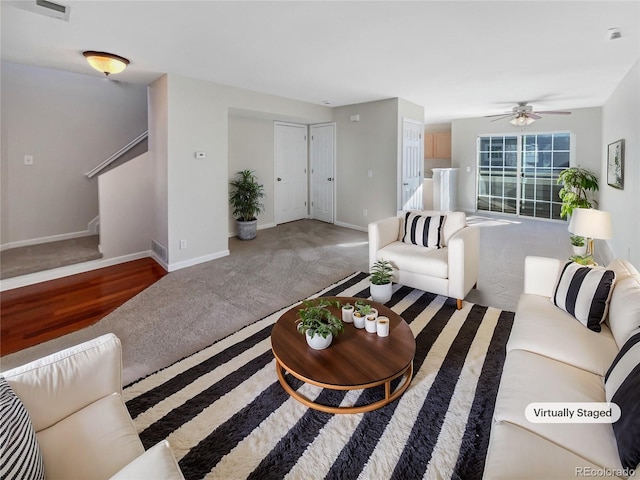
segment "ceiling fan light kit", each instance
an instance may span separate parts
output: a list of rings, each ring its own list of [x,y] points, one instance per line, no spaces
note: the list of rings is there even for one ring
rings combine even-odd
[[[542,118],[539,114],[549,114],[570,115],[572,112],[564,111],[533,111],[533,107],[525,102],[519,102],[518,105],[512,108],[512,112],[486,116],[486,118],[493,117],[498,117],[491,122],[509,118],[511,118],[510,123],[515,126],[524,127],[532,124],[537,120]]]
[[[94,51],[85,51],[83,54],[91,66],[95,69],[107,75],[121,73],[129,65],[130,61],[123,57],[111,53]]]

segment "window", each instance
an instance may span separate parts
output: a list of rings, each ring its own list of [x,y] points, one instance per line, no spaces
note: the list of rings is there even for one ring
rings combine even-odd
[[[563,133],[532,134],[505,136],[481,136],[478,140],[478,182],[477,209],[481,210],[549,219],[560,219],[561,202],[558,196],[560,186],[556,184],[559,173],[569,166],[571,154],[571,134]]]

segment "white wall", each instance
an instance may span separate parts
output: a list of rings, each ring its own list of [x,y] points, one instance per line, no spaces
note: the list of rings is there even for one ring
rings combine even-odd
[[[398,98],[334,108],[333,117],[337,127],[336,153],[336,198],[337,204],[336,223],[365,230],[369,222],[395,214],[397,199],[396,170],[398,154]],[[360,115],[360,122],[350,122],[350,115]],[[368,170],[372,170],[373,176],[368,178]],[[367,217],[363,215],[363,209],[367,209]]]
[[[107,79],[3,62],[1,90],[2,156],[2,227],[0,243],[5,244],[33,240],[87,230],[88,223],[98,215],[97,179],[87,179],[84,174],[111,155],[147,129],[147,95],[145,86],[114,82]],[[34,155],[33,166],[24,166],[24,155]]]
[[[640,267],[640,199],[640,61],[637,61],[603,106],[602,148],[600,150],[600,209],[611,212],[614,238],[607,242],[611,249],[612,257],[627,259],[638,268]],[[607,145],[620,139],[625,139],[624,180],[624,188],[620,190],[608,185],[606,167]]]
[[[104,259],[113,258],[147,251],[151,248],[149,234],[153,220],[153,200],[152,155],[147,152],[114,169],[98,176],[99,187],[100,221],[101,232],[100,237],[100,246]]]
[[[174,75],[167,75],[165,80],[156,81],[151,85],[150,108],[168,112],[166,120],[152,120],[154,124],[163,122],[168,126],[165,133],[160,125],[153,126],[156,135],[150,137],[150,150],[155,151],[167,144],[166,164],[167,168],[167,244],[170,270],[181,268],[228,254],[228,228],[229,224],[228,185],[230,176],[229,161],[229,111],[239,109],[254,112],[254,116],[278,117],[301,123],[318,123],[331,121],[331,108],[240,89]],[[199,160],[194,157],[195,151],[205,151],[207,158]],[[157,222],[154,228],[162,237],[164,226]],[[179,249],[179,240],[187,240],[187,249]],[[166,160],[160,156],[155,158],[162,163]]]
[[[253,170],[259,183],[263,184],[265,196],[263,203],[266,209],[258,217],[258,228],[266,228],[275,224],[274,185],[274,120],[247,116],[229,115],[229,181],[234,178],[236,172],[247,169]],[[229,206],[229,236],[237,235],[236,222],[232,215],[232,210]]]
[[[597,106],[592,108],[572,109],[572,115],[567,116],[555,115],[547,115],[526,128],[526,130],[512,126],[507,120],[492,122],[487,118],[481,118],[459,119],[452,122],[452,167],[459,167],[458,186],[458,208],[468,212],[475,211],[476,197],[477,137],[481,135],[492,134],[502,135],[526,133],[543,133],[559,131],[568,131],[573,134],[575,153],[574,165],[579,165],[590,170],[598,175],[601,170],[602,130],[602,108]],[[600,179],[600,185],[606,184],[606,180]]]

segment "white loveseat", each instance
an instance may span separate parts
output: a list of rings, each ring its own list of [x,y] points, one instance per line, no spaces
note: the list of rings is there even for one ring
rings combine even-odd
[[[466,217],[465,212],[417,211],[413,212],[424,216],[446,216],[442,225],[442,248],[426,247],[403,242],[405,217],[407,212],[398,212],[397,216],[370,223],[368,227],[369,249],[369,262],[371,267],[377,260],[388,260],[393,268],[393,281],[410,287],[457,299],[458,310],[462,305],[462,301],[470,291],[477,284],[479,256],[479,231],[477,227],[466,226]]]
[[[485,480],[514,479],[568,479],[585,477],[610,478],[626,478],[611,423],[540,423],[527,421],[524,410],[533,402],[607,402],[604,377],[619,351],[640,324],[640,275],[630,262],[616,260],[606,267],[615,272],[616,278],[610,299],[608,316],[598,332],[591,331],[569,314],[551,303],[555,285],[565,261],[539,257],[527,257],[525,263],[525,287],[517,308],[513,328],[506,348],[507,352],[495,408],[484,475]]]
[[[73,480],[119,479],[143,480],[178,479],[184,478],[166,440],[145,451],[122,398],[122,361],[120,340],[114,335],[108,334],[2,373],[11,388],[24,405],[30,416],[44,463],[44,471],[47,479]]]

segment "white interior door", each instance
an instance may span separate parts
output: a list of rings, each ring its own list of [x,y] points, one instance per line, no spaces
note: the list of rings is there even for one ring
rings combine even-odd
[[[274,140],[275,150],[275,220],[276,224],[307,218],[307,185],[308,181],[307,168],[308,160],[307,137],[307,125],[281,123],[275,122],[275,136]]]
[[[402,162],[401,209],[405,210],[412,209],[421,210],[423,207],[423,171],[424,161],[422,153],[422,144],[423,127],[420,123],[403,118]]]
[[[311,206],[312,218],[326,222],[333,223],[334,219],[334,194],[335,176],[334,172],[335,158],[335,133],[336,129],[335,124],[322,124],[310,126],[311,188],[312,192],[311,201]]]

